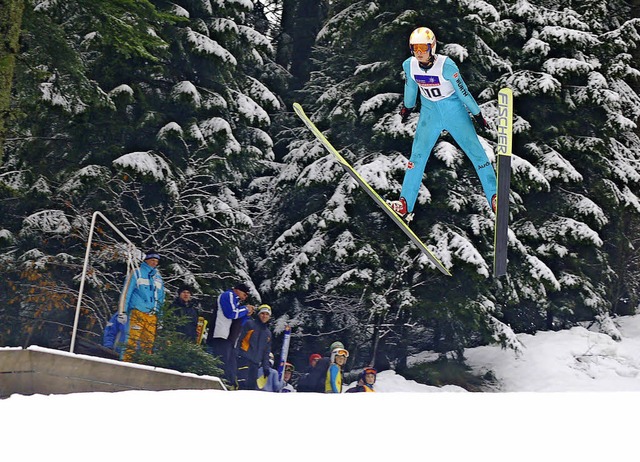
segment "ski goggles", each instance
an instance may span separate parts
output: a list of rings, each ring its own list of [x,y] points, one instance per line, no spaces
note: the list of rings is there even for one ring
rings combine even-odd
[[[415,44],[411,45],[411,50],[415,53],[419,52],[420,53],[424,53],[429,52],[430,54],[432,48],[431,44]]]
[[[284,372],[294,372],[295,369],[293,365],[287,365],[284,370],[286,371]]]
[[[376,369],[372,368],[367,368],[363,371],[365,375],[371,374],[376,375],[377,373]]]
[[[345,349],[337,349],[333,352],[335,356],[343,356],[346,358],[350,357],[349,356],[349,352]]]

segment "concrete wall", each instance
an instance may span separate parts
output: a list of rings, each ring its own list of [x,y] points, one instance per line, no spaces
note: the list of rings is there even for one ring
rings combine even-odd
[[[0,348],[0,399],[15,393],[27,395],[34,394],[60,394],[97,391],[108,392],[131,390],[211,389],[227,390],[220,378],[190,374],[185,374],[169,370],[76,354],[32,346],[27,349],[17,348]]]

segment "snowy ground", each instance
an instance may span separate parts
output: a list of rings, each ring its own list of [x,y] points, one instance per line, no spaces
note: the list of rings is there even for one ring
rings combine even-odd
[[[498,380],[497,393],[469,393],[457,387],[433,388],[409,381],[389,370],[379,374],[376,394],[275,394],[256,392],[189,391],[96,393],[50,396],[13,396],[0,402],[0,437],[4,461],[175,461],[190,460],[281,461],[469,461],[640,461],[637,420],[640,410],[640,315],[615,320],[623,339],[617,343],[606,336],[578,327],[568,331],[517,336],[523,345],[520,355],[494,347],[482,347],[466,351],[467,362],[480,372],[491,370]],[[427,352],[412,359],[416,361],[430,357]]]

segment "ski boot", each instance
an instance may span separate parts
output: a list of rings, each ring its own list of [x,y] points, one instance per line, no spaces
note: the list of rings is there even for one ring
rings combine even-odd
[[[407,224],[413,220],[414,214],[408,212],[406,201],[404,197],[400,197],[399,200],[393,201],[386,201],[390,208],[394,210],[398,216],[404,220]]]

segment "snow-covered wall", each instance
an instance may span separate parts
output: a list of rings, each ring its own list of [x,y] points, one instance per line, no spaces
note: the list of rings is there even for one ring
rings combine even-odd
[[[225,390],[225,386],[219,378],[178,372],[170,370],[106,359],[32,346],[27,349],[17,348],[0,348],[0,399],[15,393],[27,395],[36,394],[61,394],[98,391],[107,392],[130,390],[212,389]]]

